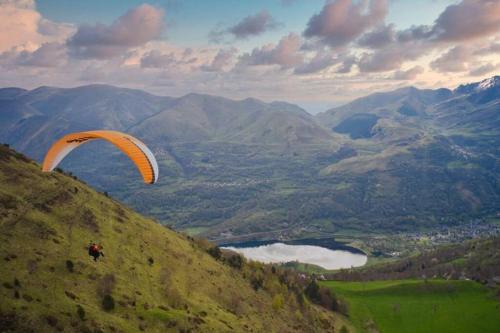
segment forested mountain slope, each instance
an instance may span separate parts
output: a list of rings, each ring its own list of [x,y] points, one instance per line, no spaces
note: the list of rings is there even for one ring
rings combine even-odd
[[[100,190],[104,191],[166,224],[215,239],[234,240],[245,238],[290,238],[328,236],[338,233],[413,231],[445,225],[453,225],[478,219],[487,220],[500,213],[500,98],[498,76],[487,80],[462,86],[454,90],[405,88],[371,95],[313,117],[297,106],[282,102],[265,103],[251,98],[237,101],[215,96],[192,94],[177,98],[154,96],[141,91],[98,85],[67,89],[43,87],[30,91],[14,88],[0,89],[0,140],[40,161],[52,142],[67,132],[100,128],[120,130],[135,135],[153,149],[160,166],[160,180],[153,190],[135,181],[136,170],[126,157],[106,143],[93,142],[71,153],[60,165]]]

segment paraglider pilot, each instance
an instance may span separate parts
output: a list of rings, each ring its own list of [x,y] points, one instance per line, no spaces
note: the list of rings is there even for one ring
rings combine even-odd
[[[89,246],[88,250],[88,254],[94,258],[94,261],[98,261],[96,260],[101,256],[105,257],[104,256],[104,254],[101,250],[104,248],[100,245],[95,244],[97,243],[93,243]]]

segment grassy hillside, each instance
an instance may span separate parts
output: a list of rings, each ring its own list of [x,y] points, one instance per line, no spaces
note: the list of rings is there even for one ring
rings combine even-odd
[[[273,268],[257,264],[224,263],[207,254],[207,243],[182,236],[134,212],[103,194],[96,192],[79,181],[60,173],[41,173],[39,165],[1,145],[0,150],[0,276],[0,325],[2,331],[39,332],[63,331],[70,332],[272,332],[333,332],[334,314],[310,304],[297,289],[292,293],[293,283]],[[105,257],[96,263],[87,254],[86,247],[91,240],[104,245]]]
[[[407,333],[423,333],[434,332],[447,333],[476,332],[489,333],[497,332],[500,325],[499,298],[495,296],[493,291],[475,282],[469,281],[456,281],[434,280],[424,281],[408,280],[396,281],[348,282],[328,281],[321,284],[331,287],[341,297],[347,301],[349,308],[349,317],[360,332]]]

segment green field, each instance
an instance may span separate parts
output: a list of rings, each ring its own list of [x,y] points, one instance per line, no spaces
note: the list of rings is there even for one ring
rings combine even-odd
[[[442,333],[479,332],[483,333],[500,331],[500,299],[495,296],[495,291],[485,287],[473,281],[457,281],[431,280],[427,282],[420,280],[401,280],[397,281],[351,282],[330,281],[321,283],[330,287],[337,295],[346,300],[349,306],[349,316],[355,327],[361,332],[402,333],[407,332],[416,333],[420,332],[425,333],[437,332]]]

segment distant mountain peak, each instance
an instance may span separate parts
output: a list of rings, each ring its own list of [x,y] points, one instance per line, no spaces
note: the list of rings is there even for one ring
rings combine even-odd
[[[477,88],[479,90],[483,90],[496,86],[500,84],[500,76],[495,76],[484,80],[480,82]]]
[[[248,97],[244,99],[243,98],[242,102],[247,102],[251,103],[264,104],[264,102],[256,98],[252,97]]]
[[[0,89],[0,99],[13,98],[14,98],[28,91],[28,90],[20,88],[14,87],[8,87]]]
[[[485,90],[499,86],[500,86],[500,76],[493,76],[493,77],[485,79],[479,82],[477,82],[466,84],[460,85],[460,86],[456,88],[454,92],[457,94],[467,94],[484,91]]]

